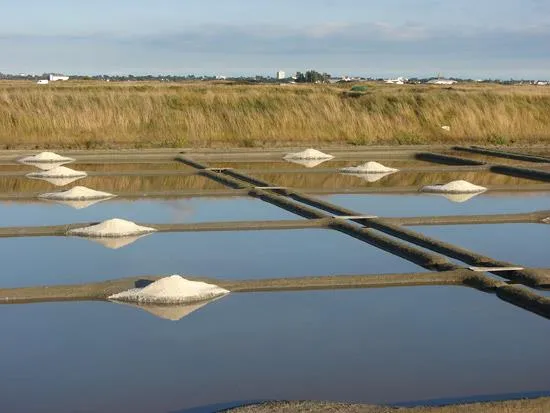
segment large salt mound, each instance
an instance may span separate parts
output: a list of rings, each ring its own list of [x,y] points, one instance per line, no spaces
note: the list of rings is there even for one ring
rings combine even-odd
[[[326,154],[320,151],[311,148],[305,150],[301,152],[294,153],[290,153],[284,156],[284,159],[298,159],[313,160],[330,159],[334,158],[332,155]]]
[[[459,194],[476,193],[483,192],[487,190],[487,188],[480,186],[475,185],[463,180],[457,180],[444,185],[439,185],[425,186],[420,190],[424,192],[441,193],[454,193]]]
[[[40,198],[56,200],[76,201],[81,200],[94,200],[114,197],[115,195],[106,192],[98,191],[86,187],[80,186],[75,186],[69,190],[65,191],[50,193],[45,193],[38,196]]]
[[[33,172],[26,175],[27,177],[36,178],[63,178],[82,177],[87,176],[86,172],[81,171],[77,171],[63,166],[59,166],[59,167],[45,171]]]
[[[69,157],[65,157],[52,152],[43,152],[38,154],[26,157],[19,159],[19,162],[28,163],[52,163],[56,162],[65,163],[74,161],[75,159]]]
[[[138,304],[134,303],[118,301],[112,301],[115,303],[143,310],[159,318],[172,321],[178,321],[215,300],[211,300],[193,304],[181,304],[169,305],[165,304],[161,305],[155,304],[146,304],[142,303]]]
[[[212,284],[196,281],[190,281],[178,275],[173,275],[158,280],[143,288],[132,289],[107,297],[111,300],[131,302],[165,304],[190,303],[203,301],[215,298],[229,293],[229,291]]]
[[[317,166],[332,159],[333,158],[321,159],[314,160],[308,159],[297,159],[285,158],[286,161],[301,165],[307,168],[312,168]]]
[[[138,235],[156,231],[156,229],[148,227],[140,226],[130,221],[114,218],[116,219],[111,219],[98,224],[82,228],[73,229],[68,231],[68,235],[75,235],[89,237],[122,237],[134,235]]]
[[[397,172],[398,169],[387,167],[377,162],[370,161],[364,164],[358,166],[352,167],[348,167],[340,169],[340,172],[347,173],[369,173],[373,174],[376,173],[390,173]]]

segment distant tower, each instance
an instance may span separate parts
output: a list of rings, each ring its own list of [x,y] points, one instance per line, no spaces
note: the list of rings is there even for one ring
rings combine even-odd
[[[278,80],[282,80],[286,78],[286,75],[284,71],[277,71],[276,75],[276,79]]]

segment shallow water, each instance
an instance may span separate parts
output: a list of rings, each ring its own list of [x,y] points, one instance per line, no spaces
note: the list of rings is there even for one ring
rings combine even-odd
[[[524,266],[550,268],[549,248],[550,234],[550,225],[538,224],[488,224],[482,225],[419,226],[413,229],[443,241],[449,242],[492,258]]]
[[[464,202],[454,202],[442,195],[436,194],[341,194],[318,197],[327,201],[355,211],[362,214],[371,214],[390,217],[406,217],[440,215],[504,214],[509,213],[525,213],[537,211],[550,210],[550,192],[531,192],[503,193],[487,192],[475,196]]]
[[[379,403],[393,403],[421,400],[550,391],[550,360],[547,356],[550,328],[548,321],[504,302],[494,296],[461,287],[415,287],[389,289],[279,293],[235,294],[209,304],[177,322],[160,319],[139,309],[108,303],[79,303],[16,305],[0,307],[3,330],[3,350],[0,354],[0,411],[35,413],[87,411],[127,413],[180,412],[193,407],[243,400],[274,399],[316,399]]]
[[[154,233],[139,239],[133,243],[117,250],[107,248],[90,239],[69,237],[0,238],[0,249],[3,253],[3,272],[0,278],[0,288],[25,286],[82,283],[142,275],[182,274],[229,279],[261,279],[279,277],[294,277],[314,275],[399,273],[425,270],[405,260],[336,231],[319,229],[302,230],[188,233]]]
[[[282,219],[300,219],[300,217],[268,203],[251,197],[211,198],[206,198],[145,199],[127,200],[114,198],[96,203],[83,209],[79,209],[53,201],[33,201],[29,202],[9,201],[0,201],[0,226],[30,226],[55,225],[82,222],[95,222],[113,218],[120,218],[137,222],[148,223],[187,223],[213,221],[277,220]],[[76,206],[82,205],[78,202]]]
[[[418,167],[435,166],[430,162],[412,159],[387,159],[371,158],[347,160],[337,158],[324,161],[304,161],[300,160],[293,162],[284,160],[272,161],[242,161],[220,162],[216,161],[208,162],[209,166],[218,167],[233,168],[243,170],[274,170],[310,168],[314,169],[329,168],[340,168],[360,165],[370,161],[376,161],[390,167],[397,168],[413,168]]]

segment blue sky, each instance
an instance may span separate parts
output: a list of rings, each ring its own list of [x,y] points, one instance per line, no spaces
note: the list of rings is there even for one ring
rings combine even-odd
[[[396,75],[434,75],[440,72],[448,76],[550,78],[550,0],[377,0],[315,0],[156,0],[80,1],[58,0],[40,1],[28,0],[0,1],[0,71],[38,73],[53,71],[71,73],[105,73],[248,74],[259,73],[270,74],[279,69],[291,72],[311,68],[339,75],[389,76]]]

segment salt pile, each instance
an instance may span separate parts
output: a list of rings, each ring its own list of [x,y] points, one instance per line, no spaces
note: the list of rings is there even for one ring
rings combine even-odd
[[[83,177],[87,176],[86,172],[81,171],[77,171],[63,166],[59,166],[59,167],[52,169],[44,171],[34,172],[28,174],[25,176],[32,178],[66,178],[79,177]]]
[[[80,177],[62,178],[39,178],[29,177],[32,179],[37,179],[45,181],[53,185],[61,187],[64,186],[68,185],[74,182],[83,178],[85,177],[83,176],[78,176]]]
[[[21,163],[31,165],[41,170],[47,171],[48,170],[54,169],[63,165],[67,163],[68,162],[64,162],[60,163],[59,162],[53,163],[35,163],[19,162]]]
[[[19,162],[28,163],[65,163],[72,162],[76,159],[62,156],[52,152],[43,152],[32,156],[29,156],[19,159]]]
[[[81,228],[72,229],[67,232],[68,235],[73,235],[89,237],[122,237],[134,235],[138,235],[156,231],[156,229],[137,225],[133,222],[115,218],[103,222],[99,224]]]
[[[229,291],[212,284],[196,281],[191,281],[184,278],[179,275],[173,275],[158,280],[143,288],[132,289],[107,297],[111,300],[128,302],[147,303],[165,304],[190,303],[203,301],[226,295]]]
[[[441,193],[452,193],[459,194],[478,193],[483,192],[487,190],[487,188],[480,186],[475,185],[463,180],[457,180],[444,185],[439,185],[425,186],[420,190],[424,192]]]
[[[326,159],[326,160],[334,158],[334,156],[324,153],[315,149],[310,149],[305,150],[301,152],[294,153],[290,153],[284,156],[284,159],[294,159],[315,160],[319,160]]]
[[[112,301],[118,304],[121,304],[143,310],[159,318],[171,321],[178,321],[215,300],[207,301],[196,304],[163,305],[153,304],[139,304],[117,301]]]
[[[285,158],[286,161],[301,165],[307,168],[312,168],[317,166],[332,159],[332,158],[313,160],[309,159],[297,159]]]
[[[50,199],[55,200],[76,201],[83,200],[94,200],[114,197],[115,195],[106,192],[98,191],[86,187],[80,186],[75,186],[69,190],[65,191],[49,193],[45,193],[38,196],[40,198]]]
[[[371,174],[382,173],[393,173],[398,171],[398,169],[387,167],[377,162],[370,161],[358,166],[352,167],[348,167],[340,169],[340,172],[347,173],[367,173]]]

